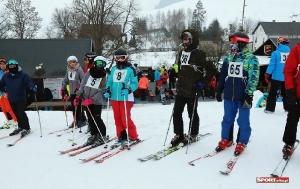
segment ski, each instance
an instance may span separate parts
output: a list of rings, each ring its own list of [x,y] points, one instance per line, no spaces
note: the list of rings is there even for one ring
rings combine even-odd
[[[71,156],[75,156],[87,151],[97,147],[100,146],[105,145],[103,144],[101,145],[96,145],[98,146],[94,145],[90,145],[83,149],[73,153],[69,154]],[[118,137],[113,137],[115,138],[112,138],[108,140],[107,140],[106,144],[116,139]],[[103,148],[107,148],[107,144],[106,146]]]
[[[101,158],[102,159],[94,160],[94,161],[98,163],[102,163],[106,160],[109,159],[114,156],[126,150],[127,149],[131,148],[131,147],[141,143],[146,140],[139,140],[134,143],[128,146],[123,146],[116,151],[113,152]]]
[[[84,145],[80,145],[82,146],[75,147],[68,150],[62,151],[58,151],[62,154],[65,154],[73,151],[78,150],[85,147]]]
[[[4,136],[0,137],[0,140],[10,137],[10,135],[6,135],[8,136]]]
[[[273,177],[281,177],[291,157],[292,156],[283,156],[282,160],[280,162],[271,175]],[[295,151],[296,149],[297,148],[299,144],[299,140],[296,140],[294,148]]]
[[[195,163],[194,162],[199,160],[202,159],[212,157],[225,150],[226,148],[220,151],[217,151],[215,150],[211,152],[197,158],[187,163],[190,165],[195,166]],[[227,148],[232,146],[236,144],[235,143],[231,143],[233,144],[227,147]]]
[[[233,169],[240,156],[240,154],[234,154],[226,164],[220,171],[222,174],[229,175]]]
[[[59,137],[63,135],[64,134],[65,134],[73,132],[72,130],[70,131],[63,132],[61,133],[56,135]]]
[[[49,134],[53,134],[59,132],[65,131],[69,129],[68,127],[67,129],[63,129],[55,131],[49,132]]]
[[[94,155],[90,157],[83,159],[78,159],[84,162],[88,162],[97,158],[105,154],[110,152],[110,150],[105,150],[107,151],[104,151],[100,153]]]
[[[179,145],[177,146],[168,148],[164,151],[163,152],[158,154],[154,154],[154,155],[153,159],[155,160],[159,160],[173,153],[174,152],[179,150],[185,147],[187,145]],[[195,142],[188,144],[190,145],[195,143],[207,137],[208,136],[212,135],[211,133],[207,133],[205,134],[200,134],[196,137],[198,137],[198,140]]]
[[[25,137],[21,137],[21,136],[12,143],[6,145],[9,147],[14,146],[16,144],[22,139]],[[28,135],[32,133],[34,131],[31,130],[29,134],[28,132]]]

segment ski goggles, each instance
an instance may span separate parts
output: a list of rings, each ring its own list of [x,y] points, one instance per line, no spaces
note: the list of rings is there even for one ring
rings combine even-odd
[[[248,38],[244,38],[235,36],[230,36],[229,39],[231,43],[235,43],[239,41],[240,41],[244,42],[249,43],[250,40]]]
[[[95,66],[100,67],[105,67],[106,66],[106,62],[102,60],[97,60],[94,62]]]
[[[0,64],[4,63],[5,65],[7,61],[4,59],[0,59]]]
[[[90,57],[85,57],[82,59],[86,62],[88,62],[92,60],[94,59]]]
[[[116,58],[114,58],[118,61],[124,61],[127,57],[127,55],[119,55],[121,56],[116,56]]]

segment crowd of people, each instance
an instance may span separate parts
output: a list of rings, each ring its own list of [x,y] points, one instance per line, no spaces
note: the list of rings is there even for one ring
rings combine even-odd
[[[224,115],[221,124],[221,139],[215,149],[218,153],[233,144],[233,128],[237,113],[237,123],[239,127],[236,141],[235,154],[242,154],[249,141],[251,134],[250,111],[252,107],[253,95],[259,82],[260,70],[259,62],[248,45],[250,41],[248,35],[239,31],[229,35],[230,47],[230,53],[225,57],[220,72],[212,62],[207,60],[206,53],[199,48],[200,35],[198,30],[190,29],[183,31],[180,35],[183,48],[179,50],[174,64],[168,68],[163,65],[156,67],[154,74],[155,94],[160,95],[160,89],[170,92],[177,91],[172,112],[174,136],[170,142],[173,147],[181,143],[185,145],[198,140],[200,120],[197,110],[199,96],[204,96],[203,91],[210,98],[216,98],[218,102],[224,101]],[[137,94],[142,102],[147,100],[149,86],[149,77],[139,69],[137,64],[132,65],[129,61],[128,53],[122,46],[114,51],[115,65],[109,68],[105,57],[96,55],[93,51],[86,53],[84,57],[85,67],[81,67],[76,56],[71,55],[67,59],[67,66],[60,93],[64,101],[71,101],[71,107],[75,121],[68,127],[73,129],[87,125],[90,136],[84,145],[91,145],[98,146],[106,143],[109,139],[106,132],[106,126],[101,117],[102,109],[106,100],[112,107],[117,139],[114,143],[114,148],[123,145],[129,146],[139,140],[137,128],[131,117],[131,111]],[[284,146],[282,150],[284,156],[291,156],[296,138],[300,107],[300,87],[298,83],[300,79],[298,75],[300,58],[300,43],[291,49],[288,46],[290,40],[286,37],[279,37],[278,46],[271,56],[270,63],[264,75],[270,89],[265,97],[266,103],[265,113],[274,113],[276,105],[276,96],[279,89],[283,98],[283,107],[288,112],[286,125],[283,137]],[[30,133],[30,127],[28,118],[25,112],[24,104],[26,96],[25,91],[26,87],[36,93],[37,89],[28,75],[24,73],[16,60],[8,60],[0,58],[0,101],[2,110],[7,120],[2,128],[9,128],[13,125],[18,127],[9,135],[15,135],[19,133],[23,137]],[[186,104],[188,115],[190,121],[188,131],[184,132],[183,120],[182,116]],[[51,95],[47,100],[52,100]]]

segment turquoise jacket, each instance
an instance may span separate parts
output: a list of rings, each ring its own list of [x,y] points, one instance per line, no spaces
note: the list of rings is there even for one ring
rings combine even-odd
[[[124,68],[118,68],[117,66],[113,66],[107,80],[106,87],[106,89],[109,89],[112,94],[111,95],[111,100],[122,101],[124,101],[124,96],[121,95],[121,91],[123,87],[129,89],[130,93],[125,98],[126,101],[134,101],[133,93],[138,87],[138,80],[132,68],[131,69],[128,63]]]

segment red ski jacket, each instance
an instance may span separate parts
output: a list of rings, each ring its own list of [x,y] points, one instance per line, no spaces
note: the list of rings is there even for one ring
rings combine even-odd
[[[300,42],[298,42],[297,45],[292,48],[288,57],[285,64],[284,69],[284,74],[285,86],[286,90],[291,89],[295,89],[297,98],[300,99],[300,85],[297,84],[300,83],[299,69],[300,65]]]

